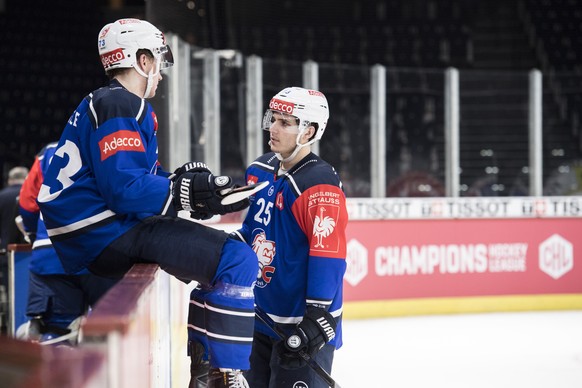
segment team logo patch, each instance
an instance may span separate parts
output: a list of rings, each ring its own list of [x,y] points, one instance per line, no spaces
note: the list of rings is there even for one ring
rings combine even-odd
[[[99,37],[100,38],[104,38],[106,36],[110,29],[110,27],[107,27],[103,29]]]
[[[309,388],[309,387],[305,382],[301,381],[298,381],[294,383],[293,388]]]
[[[104,137],[104,138],[99,141],[99,145],[101,156],[101,162],[117,153],[117,152],[122,151],[145,152],[145,149],[140,136],[137,132],[126,130],[120,130]]]
[[[154,133],[157,133],[158,129],[158,121],[157,116],[152,110],[151,114],[154,124]]]
[[[275,241],[267,240],[265,232],[263,231],[257,234],[253,240],[252,247],[253,250],[256,254],[259,261],[259,271],[257,275],[257,279],[256,286],[262,288],[269,284],[275,271],[275,267],[271,265],[276,253],[276,246]]]
[[[249,185],[256,184],[258,181],[258,177],[253,175],[249,175],[247,181],[247,185]]]
[[[284,206],[283,196],[282,192],[278,192],[276,197],[275,204],[275,205],[279,210],[283,210]]]

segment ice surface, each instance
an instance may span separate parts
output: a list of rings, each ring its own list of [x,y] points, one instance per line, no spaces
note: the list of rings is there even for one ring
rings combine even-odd
[[[483,314],[407,317],[344,321],[344,346],[336,352],[332,377],[344,388],[384,387],[389,388],[522,388],[582,388],[582,311],[559,312],[489,313]]]

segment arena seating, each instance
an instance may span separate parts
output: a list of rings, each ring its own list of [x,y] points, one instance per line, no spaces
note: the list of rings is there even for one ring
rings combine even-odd
[[[104,75],[94,48],[96,43],[87,46],[87,42],[96,42],[96,32],[102,27],[102,15],[98,6],[94,2],[72,3],[66,0],[57,0],[49,2],[28,1],[12,1],[8,0],[5,12],[0,12],[0,31],[6,43],[0,46],[0,74],[2,87],[0,93],[0,139],[0,172],[3,164],[12,165],[19,164],[30,165],[36,153],[47,143],[57,139],[68,117],[85,94],[104,81]]]
[[[266,61],[280,61],[276,72],[265,71],[265,98],[282,82],[300,83],[297,73],[303,60],[314,60],[320,64],[321,87],[329,93],[333,106],[343,107],[334,111],[330,124],[339,126],[341,134],[322,145],[324,156],[334,162],[335,155],[366,153],[368,136],[353,136],[367,128],[369,105],[367,77],[359,74],[369,71],[369,66],[380,64],[388,66],[389,180],[397,177],[403,170],[419,168],[442,180],[444,157],[442,126],[442,84],[436,81],[432,71],[455,67],[469,74],[473,71],[519,71],[525,74],[533,67],[544,71],[544,177],[581,156],[582,138],[578,127],[581,120],[578,110],[582,95],[576,82],[580,77],[579,54],[582,42],[579,36],[582,14],[575,0],[537,0],[474,2],[469,0],[429,1],[372,0],[340,3],[329,0],[307,2],[309,13],[290,2],[281,3],[280,8],[263,6],[257,1],[238,3],[213,2],[209,9],[215,22],[187,23],[186,15],[177,19],[156,10],[177,9],[181,4],[151,1],[151,19],[157,19],[170,30],[178,31],[201,47],[239,50],[244,56],[259,55]],[[71,7],[71,0],[57,0],[49,3],[7,0],[6,10],[0,14],[0,27],[9,44],[0,47],[0,69],[5,87],[0,90],[0,138],[0,164],[29,163],[41,146],[57,138],[67,117],[84,94],[105,81],[91,42],[104,20],[103,8],[92,2]],[[462,127],[462,183],[467,189],[486,175],[485,168],[497,167],[495,195],[509,195],[516,179],[522,179],[528,163],[525,141],[527,124],[523,96],[511,102],[520,123],[512,128],[493,121],[503,119],[502,114],[484,121],[477,111],[490,112],[513,97],[509,94],[489,99],[478,93],[485,86],[503,95],[507,77],[489,74],[481,85],[464,83],[466,99],[461,106]],[[244,69],[224,66],[222,70],[223,120],[236,118],[233,128],[225,131],[230,142],[223,146],[224,155],[236,155],[232,160],[225,158],[223,164],[233,171],[241,159],[244,131],[244,118],[240,107],[244,90]],[[481,150],[493,150],[499,160],[509,159],[502,167],[481,154]],[[360,157],[346,162],[363,170],[366,158]],[[192,117],[194,131],[200,130],[199,117]],[[486,147],[473,149],[471,144],[484,143]],[[419,166],[405,164],[402,159],[410,159]],[[368,195],[365,189],[355,191],[360,195]],[[494,136],[496,144],[487,144]]]

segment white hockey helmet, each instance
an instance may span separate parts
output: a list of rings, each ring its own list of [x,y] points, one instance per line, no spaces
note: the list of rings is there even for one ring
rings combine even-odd
[[[103,27],[98,36],[98,49],[102,64],[106,72],[113,69],[135,67],[139,72],[139,68],[136,65],[137,58],[136,54],[139,49],[146,49],[150,51],[158,63],[159,69],[163,69],[171,67],[174,62],[172,53],[163,33],[149,22],[138,19],[129,18],[125,19],[120,19]]]
[[[321,139],[326,128],[329,117],[329,109],[327,100],[324,94],[315,90],[311,90],[299,87],[287,87],[279,92],[270,100],[269,107],[266,112],[263,119],[263,129],[268,131],[271,125],[273,113],[278,112],[285,114],[291,115],[298,119],[299,139],[301,135],[310,125],[314,125],[316,129],[315,136],[306,144],[310,144]]]

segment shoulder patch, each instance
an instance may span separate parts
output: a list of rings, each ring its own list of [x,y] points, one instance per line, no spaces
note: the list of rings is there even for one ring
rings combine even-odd
[[[138,132],[127,130],[120,130],[106,136],[99,141],[99,145],[101,157],[101,162],[114,155],[119,151],[125,151],[146,152],[140,136]]]

